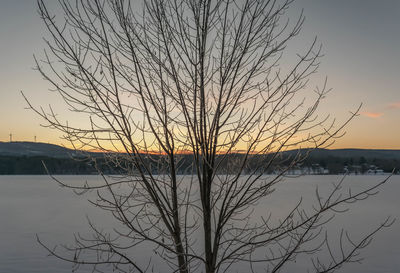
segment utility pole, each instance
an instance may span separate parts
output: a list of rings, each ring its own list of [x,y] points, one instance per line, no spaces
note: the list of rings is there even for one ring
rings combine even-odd
[[[9,136],[10,138],[10,142],[12,142],[12,133],[10,133]]]
[[[35,144],[37,142],[37,138],[35,134],[34,139]]]

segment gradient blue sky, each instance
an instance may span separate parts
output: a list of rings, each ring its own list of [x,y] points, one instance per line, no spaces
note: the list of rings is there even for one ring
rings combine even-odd
[[[322,82],[327,75],[329,85],[333,90],[321,107],[321,112],[331,113],[340,121],[345,120],[349,113],[363,103],[361,114],[346,128],[347,134],[335,144],[332,148],[342,148],[346,147],[400,149],[400,89],[398,84],[400,76],[400,0],[296,0],[289,14],[298,14],[303,7],[306,17],[306,21],[301,34],[290,47],[300,51],[315,35],[323,45],[324,56],[318,76],[314,77],[315,82]],[[8,141],[11,131],[15,141],[33,141],[35,134],[40,142],[62,143],[56,132],[40,127],[41,120],[25,108],[25,103],[20,93],[21,90],[37,105],[53,104],[56,108],[62,104],[54,94],[47,92],[48,85],[34,69],[33,54],[41,55],[44,44],[42,37],[46,35],[45,29],[37,13],[35,0],[0,0],[0,117],[0,141]],[[51,3],[53,10],[57,8],[56,1],[46,1]]]

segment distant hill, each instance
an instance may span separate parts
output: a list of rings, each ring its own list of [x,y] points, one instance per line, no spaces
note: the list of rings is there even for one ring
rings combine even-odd
[[[40,156],[44,156],[58,158],[67,158],[76,155],[75,151],[67,148],[52,144],[45,143],[27,142],[0,142],[0,155],[7,156],[25,156],[29,157]]]
[[[43,156],[61,158],[70,158],[68,157],[79,155],[80,152],[57,145],[45,143],[27,142],[0,142],[0,155],[15,156],[26,156],[30,157],[35,156]],[[311,151],[310,157],[317,158],[335,157],[338,158],[358,158],[363,157],[367,159],[371,159],[375,158],[380,159],[400,159],[400,150],[370,149],[316,149]],[[300,150],[292,150],[290,151],[284,152],[284,154],[296,154]],[[309,149],[304,149],[299,152],[306,152]]]
[[[93,160],[81,158],[84,153],[53,144],[29,142],[0,142],[0,174],[44,174],[45,170],[41,161],[45,163],[51,173],[56,174],[91,174],[97,172],[93,165]],[[334,174],[343,173],[346,169],[351,172],[364,173],[370,170],[381,170],[387,173],[393,171],[398,172],[400,169],[400,150],[364,149],[316,149],[311,151],[308,157],[295,168],[322,168],[328,170],[330,174]],[[105,163],[101,153],[90,153],[96,158],[97,166],[102,165],[101,170],[106,173],[119,173],[118,167],[113,167]],[[184,155],[184,157],[180,162],[180,168],[179,173],[183,174],[186,170],[190,169],[193,159],[191,155]],[[254,166],[253,162],[259,162],[267,158],[257,155],[250,159],[246,171],[251,170]],[[284,152],[283,157],[292,157],[298,153],[305,153],[309,151],[307,148],[302,150],[293,150]],[[235,157],[241,157],[241,154],[233,154],[229,156],[234,160],[227,160],[223,169],[228,170],[234,166],[229,162],[234,162]],[[152,162],[157,161],[157,155],[151,155],[152,159],[146,155],[145,159],[146,163],[154,167]],[[279,165],[275,165],[270,167],[270,171],[274,171],[274,168],[279,168]],[[155,174],[159,169],[154,169]],[[276,164],[285,164],[281,162]]]
[[[317,158],[335,157],[336,158],[359,158],[363,157],[366,159],[400,159],[400,150],[396,150],[374,149],[353,149],[316,149],[311,151],[310,157]],[[299,152],[298,150],[292,150],[284,153],[293,154]],[[304,152],[309,150],[307,148],[301,151]]]

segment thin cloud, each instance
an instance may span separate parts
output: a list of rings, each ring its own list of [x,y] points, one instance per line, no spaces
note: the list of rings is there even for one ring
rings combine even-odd
[[[400,102],[393,102],[395,103],[391,103],[387,106],[391,109],[400,109]]]
[[[383,116],[384,114],[385,113],[377,112],[362,112],[361,115],[371,118],[379,118]]]

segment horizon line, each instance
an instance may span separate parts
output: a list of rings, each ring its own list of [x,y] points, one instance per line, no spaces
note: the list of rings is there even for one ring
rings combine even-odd
[[[42,144],[53,145],[71,150],[75,151],[79,151],[93,153],[119,153],[123,154],[127,152],[121,152],[109,150],[108,151],[104,150],[88,149],[89,150],[81,149],[77,149],[61,144],[56,144],[51,142],[31,141],[26,140],[10,141],[1,141],[0,139],[0,143],[21,143]],[[296,148],[288,150],[282,151],[281,152],[297,151],[304,150],[331,150],[329,151],[338,150],[372,150],[395,151],[400,151],[400,148],[357,148],[353,147],[339,148],[319,148],[308,147],[304,148]],[[160,155],[164,153],[155,151],[143,151],[139,153],[144,153],[154,155]],[[246,153],[246,150],[237,150],[229,153],[233,154],[237,154]],[[192,151],[182,151],[175,153],[182,155],[192,154]],[[257,152],[253,153],[257,155]]]

